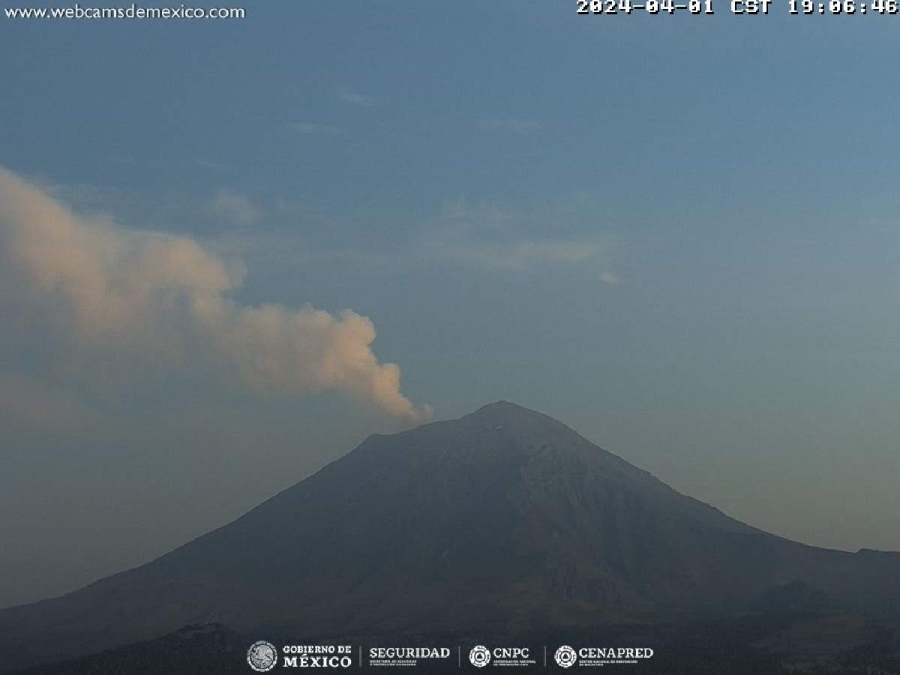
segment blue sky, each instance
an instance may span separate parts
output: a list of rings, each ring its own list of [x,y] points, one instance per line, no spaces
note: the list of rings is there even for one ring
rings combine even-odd
[[[369,319],[377,332],[370,372],[394,362],[402,369],[401,393],[416,412],[431,404],[436,418],[456,417],[494,399],[509,399],[558,417],[595,442],[751,524],[816,545],[898,549],[898,296],[898,156],[895,18],[888,16],[792,17],[777,3],[768,17],[734,17],[720,1],[714,17],[576,16],[574,3],[457,2],[443,5],[384,2],[329,3],[249,2],[243,22],[0,21],[0,165],[11,175],[9,193],[60,206],[79,223],[105,222],[106,245],[138,230],[197,246],[187,259],[227,271],[219,300],[231,311],[275,303],[287,323],[306,304],[335,316],[345,308]],[[54,594],[150,558],[226,521],[346,451],[367,434],[409,424],[360,390],[368,384],[298,386],[260,393],[244,370],[230,389],[217,379],[228,364],[189,359],[166,371],[157,351],[130,346],[108,363],[55,333],[67,308],[41,296],[41,316],[30,315],[31,279],[15,277],[0,304],[9,318],[0,325],[0,457],[0,536],[26,542],[1,573],[0,605]],[[14,239],[0,239],[8,270],[16,266]]]

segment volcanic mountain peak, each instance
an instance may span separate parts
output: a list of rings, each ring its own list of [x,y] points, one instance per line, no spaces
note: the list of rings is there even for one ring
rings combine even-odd
[[[505,400],[500,400],[495,402],[487,404],[464,416],[459,420],[480,420],[514,424],[518,423],[523,424],[529,423],[536,424],[542,423],[551,427],[562,427],[572,431],[559,421],[545,414]]]
[[[503,399],[491,403],[483,405],[471,414],[478,414],[479,412],[493,410],[513,409],[530,412],[536,412],[519,405]]]
[[[474,461],[513,455],[530,456],[540,449],[588,446],[605,455],[612,456],[591,444],[566,425],[542,413],[505,401],[499,401],[484,406],[460,418],[435,422],[395,434],[376,434],[368,438],[351,454],[377,452],[376,448],[392,448],[395,453],[416,453],[427,455],[438,450],[455,456],[457,460],[467,457]]]
[[[500,400],[482,406],[464,417],[482,417],[487,418],[493,416],[499,418],[513,419],[531,416],[532,417],[539,417],[551,422],[559,423],[547,415],[506,400]]]

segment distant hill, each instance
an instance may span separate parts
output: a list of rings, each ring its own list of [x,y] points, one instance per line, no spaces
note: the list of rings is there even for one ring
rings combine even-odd
[[[804,546],[740,523],[710,506],[675,491],[650,474],[605,451],[551,417],[501,401],[456,420],[433,423],[400,434],[371,436],[352,452],[234,521],[148,564],[102,580],[60,598],[0,611],[0,667],[10,668],[73,657],[163,635],[212,617],[242,634],[317,637],[480,633],[495,636],[577,629],[633,620],[671,622],[681,617],[726,616],[766,612],[839,612],[886,615],[900,611],[900,554],[863,551],[855,554]]]
[[[192,625],[158,638],[52,664],[36,666],[21,672],[25,675],[244,675],[250,672],[246,660],[248,640],[217,622],[200,625]]]

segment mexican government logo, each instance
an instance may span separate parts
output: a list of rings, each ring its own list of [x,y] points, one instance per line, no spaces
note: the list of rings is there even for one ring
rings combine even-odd
[[[640,648],[627,647],[582,647],[577,650],[570,646],[564,645],[558,648],[554,654],[555,661],[561,668],[569,668],[575,665],[582,666],[595,666],[636,664],[641,660],[653,658],[653,649],[644,647]]]
[[[253,670],[259,672],[266,672],[273,669],[277,663],[278,653],[274,645],[266,641],[262,640],[256,642],[248,649],[247,656],[248,663]]]
[[[349,668],[353,665],[352,647],[348,645],[284,645],[281,650],[284,654],[282,668],[331,668],[336,669]],[[268,641],[260,640],[252,644],[247,653],[247,662],[255,672],[269,672],[277,665],[279,650]]]

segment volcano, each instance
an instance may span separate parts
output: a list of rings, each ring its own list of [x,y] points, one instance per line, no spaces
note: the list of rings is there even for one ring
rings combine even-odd
[[[763,611],[896,613],[900,603],[900,554],[864,550],[854,553],[815,548],[786,540],[732,519],[715,508],[673,490],[655,477],[591,443],[557,420],[507,402],[497,402],[456,420],[432,423],[399,434],[370,436],[350,453],[230,523],[140,567],[104,579],[62,597],[0,611],[0,663],[9,668],[72,657],[168,634],[184,626],[214,620],[244,633],[301,635],[305,637],[477,633],[496,635],[596,626],[633,617],[730,616]]]

